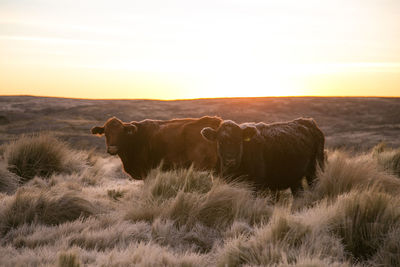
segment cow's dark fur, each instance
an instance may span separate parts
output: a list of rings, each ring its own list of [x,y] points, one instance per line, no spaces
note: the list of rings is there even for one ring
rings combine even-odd
[[[203,117],[199,118],[177,119],[164,121],[160,120],[145,120],[137,122],[124,123],[116,118],[111,118],[101,127],[92,127],[92,134],[105,134],[106,138],[107,150],[110,154],[117,154],[120,158],[123,164],[124,169],[129,175],[135,179],[142,179],[148,174],[149,170],[156,167],[163,161],[163,169],[170,169],[176,167],[189,167],[192,163],[195,169],[206,169],[211,170],[215,169],[218,162],[218,158],[216,154],[216,145],[203,139],[199,131],[205,127],[216,129],[222,120],[217,117]]]
[[[221,170],[226,177],[242,177],[253,184],[258,189],[263,189],[268,188],[272,190],[278,190],[290,188],[294,194],[301,186],[302,177],[305,177],[310,185],[315,178],[317,166],[323,168],[324,162],[324,145],[325,139],[323,134],[312,119],[307,119],[302,118],[288,122],[267,124],[263,123],[247,123],[239,125],[231,121],[225,121],[221,123],[217,130],[206,128],[202,130],[202,134],[206,139],[217,142],[217,152],[220,159]]]

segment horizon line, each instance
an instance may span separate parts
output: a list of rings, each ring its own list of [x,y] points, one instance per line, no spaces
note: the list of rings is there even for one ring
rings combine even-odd
[[[137,100],[160,101],[174,101],[195,100],[199,100],[222,99],[246,99],[269,98],[400,98],[400,96],[390,96],[368,95],[363,96],[357,95],[346,96],[336,95],[325,96],[317,95],[298,95],[266,96],[245,96],[223,97],[214,97],[184,98],[168,99],[146,98],[85,98],[73,97],[51,96],[38,95],[22,94],[10,95],[0,95],[0,97],[27,97],[50,98],[70,99],[79,100]]]

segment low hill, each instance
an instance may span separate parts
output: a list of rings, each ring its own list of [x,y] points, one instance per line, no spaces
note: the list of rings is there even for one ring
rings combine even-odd
[[[51,131],[74,147],[104,150],[104,141],[99,138],[93,138],[90,134],[90,128],[95,125],[102,125],[108,117],[115,116],[125,121],[148,119],[168,119],[182,117],[198,117],[206,115],[214,115],[239,122],[254,121],[272,122],[290,120],[300,117],[311,117],[315,119],[325,134],[328,148],[346,147],[358,150],[367,150],[383,140],[387,145],[396,147],[400,146],[400,98],[354,97],[295,97],[208,99],[167,101],[149,100],[93,100],[24,96],[0,96],[0,144],[11,140],[22,134],[43,131]]]

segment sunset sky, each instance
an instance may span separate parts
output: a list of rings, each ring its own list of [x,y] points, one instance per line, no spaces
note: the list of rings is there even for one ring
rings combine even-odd
[[[136,98],[169,99],[247,96],[292,96],[307,95],[330,96],[400,96],[400,0],[337,0],[331,1],[309,0],[208,0],[196,1],[182,0],[110,1],[88,0],[77,1],[57,0],[0,0],[0,95],[18,95],[22,94],[82,98]]]

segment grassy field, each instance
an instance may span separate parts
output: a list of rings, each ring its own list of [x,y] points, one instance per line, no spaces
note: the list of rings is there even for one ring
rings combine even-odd
[[[23,136],[14,142],[4,145],[0,167],[0,226],[2,266],[35,266],[39,265],[78,266],[88,265],[99,266],[124,266],[135,264],[146,266],[232,266],[243,265],[348,266],[359,265],[382,266],[400,266],[400,151],[378,146],[371,151],[352,156],[340,150],[329,151],[326,169],[319,173],[317,183],[311,188],[305,188],[303,193],[293,199],[289,190],[281,192],[278,201],[268,192],[254,193],[250,185],[235,183],[228,184],[218,177],[209,172],[197,172],[190,169],[163,172],[158,169],[153,170],[144,182],[129,180],[123,172],[118,158],[104,157],[92,152],[75,150],[52,135]]]
[[[210,99],[172,101],[140,100],[90,100],[36,97],[24,96],[0,96],[0,144],[8,142],[16,138],[21,134],[44,131],[50,131],[76,148],[95,149],[99,151],[104,151],[104,140],[90,136],[90,129],[95,125],[102,125],[110,117],[115,116],[125,121],[139,121],[145,119],[167,119],[183,117],[200,117],[206,115],[214,115],[240,122],[270,122],[291,120],[300,117],[310,117],[314,118],[325,134],[328,148],[342,148],[365,151],[370,149],[382,141],[393,147],[400,147],[400,98],[340,98],[336,97],[322,98],[315,97],[253,98]]]
[[[399,131],[398,100],[384,98],[339,100],[310,98],[201,100],[165,102],[137,100],[123,101],[52,99],[25,97],[1,97],[2,105],[0,160],[0,244],[1,266],[209,266],[269,266],[400,266],[400,166]],[[104,122],[107,117],[115,115],[124,120],[139,120],[144,118],[195,117],[207,114],[216,115],[241,121],[270,121],[290,119],[300,116],[313,116],[326,134],[328,141],[328,159],[324,171],[319,171],[316,183],[311,187],[306,186],[301,194],[293,198],[289,190],[280,192],[278,201],[270,192],[254,193],[250,185],[239,183],[227,183],[215,174],[186,169],[163,172],[158,169],[153,170],[144,181],[133,181],[122,171],[120,159],[103,154],[105,140],[89,135],[90,127]],[[388,145],[380,143],[384,139]]]

